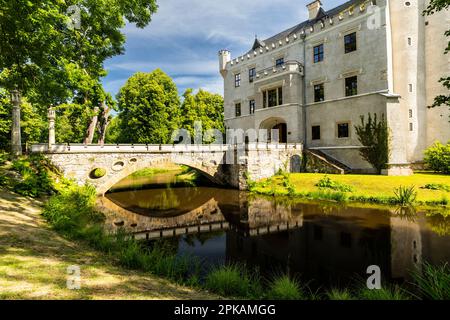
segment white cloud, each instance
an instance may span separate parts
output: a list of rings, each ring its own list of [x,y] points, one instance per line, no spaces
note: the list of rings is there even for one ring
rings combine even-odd
[[[123,70],[135,72],[141,71],[144,72],[149,72],[159,68],[168,74],[177,75],[183,74],[196,75],[217,75],[219,71],[218,68],[218,60],[200,61],[185,60],[181,57],[180,61],[175,61],[171,62],[167,61],[133,61],[112,63],[108,65],[108,69],[112,71],[117,70]]]

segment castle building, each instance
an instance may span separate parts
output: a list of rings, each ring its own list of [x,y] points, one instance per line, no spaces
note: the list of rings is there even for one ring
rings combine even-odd
[[[265,40],[256,39],[251,49],[245,54],[232,58],[229,50],[220,50],[219,55],[220,72],[224,78],[225,123],[228,129],[279,129],[279,142],[302,142],[306,149],[334,160],[355,172],[370,172],[374,168],[359,155],[361,144],[355,131],[355,125],[361,124],[361,116],[377,114],[378,118],[384,117],[390,129],[390,153],[388,174],[410,174],[412,164],[421,164],[424,150],[436,141],[447,142],[450,138],[449,112],[447,107],[430,108],[436,95],[448,93],[438,80],[450,73],[450,57],[444,54],[448,41],[444,34],[450,23],[450,11],[443,11],[427,17],[422,14],[429,0],[352,0],[330,10],[324,10],[321,1],[317,0],[307,5],[309,19]]]

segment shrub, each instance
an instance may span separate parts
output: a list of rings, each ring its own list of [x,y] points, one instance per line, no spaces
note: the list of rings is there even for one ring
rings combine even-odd
[[[267,294],[268,299],[277,300],[302,300],[306,299],[305,295],[302,290],[302,289],[297,281],[289,278],[286,274],[282,276],[278,277],[273,280],[269,287],[268,296]]]
[[[326,292],[326,296],[327,296],[329,300],[354,300],[354,298],[351,293],[348,289],[342,289],[332,288],[332,289]]]
[[[400,287],[396,285],[392,286],[384,286],[380,289],[369,289],[366,287],[358,291],[358,298],[362,300],[409,300],[412,298]]]
[[[445,145],[439,142],[437,142],[425,151],[425,156],[424,160],[430,169],[436,172],[440,172],[446,174],[450,174],[450,141]]]
[[[320,180],[319,181],[316,185],[317,187],[322,188],[331,189],[336,191],[345,192],[352,192],[353,188],[351,186],[347,185],[346,184],[331,180],[328,176],[326,176]]]
[[[369,112],[367,123],[365,120],[364,116],[361,116],[361,123],[359,126],[355,126],[356,133],[360,142],[366,148],[362,148],[360,152],[361,156],[375,168],[380,173],[382,169],[386,168],[388,162],[390,151],[390,138],[388,126],[383,113],[381,121],[378,121],[376,113],[372,116]]]
[[[415,190],[415,186],[408,186],[410,187],[405,186],[401,186],[399,187],[394,189],[394,193],[395,197],[394,196],[394,201],[396,204],[405,205],[409,205],[414,203],[417,197],[417,193]]]
[[[257,297],[261,292],[259,285],[259,276],[250,276],[247,270],[243,266],[235,265],[226,265],[224,266],[216,267],[206,276],[205,283],[206,288],[221,295],[241,297]]]
[[[22,180],[14,185],[13,189],[17,193],[25,196],[36,197],[53,194],[56,191],[50,175],[51,171],[56,171],[56,170],[47,159],[40,155],[33,155],[31,156],[22,158],[13,162],[12,168],[22,176]]]
[[[440,266],[435,267],[425,262],[422,267],[422,272],[416,270],[413,274],[414,284],[417,288],[420,294],[423,298],[435,300],[450,300],[450,266],[446,263]]]

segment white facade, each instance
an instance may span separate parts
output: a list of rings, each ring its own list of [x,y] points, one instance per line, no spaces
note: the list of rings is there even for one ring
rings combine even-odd
[[[320,1],[313,1],[308,7],[311,19],[264,41],[256,40],[252,50],[240,56],[233,58],[228,50],[219,51],[220,71],[224,79],[225,121],[227,128],[254,129],[280,129],[280,140],[284,142],[303,142],[307,149],[317,149],[354,170],[368,170],[372,167],[358,156],[360,145],[353,126],[360,123],[360,117],[372,113],[386,117],[391,131],[390,168],[403,168],[408,164],[423,161],[423,150],[437,140],[444,142],[450,139],[449,111],[447,107],[429,109],[435,96],[446,93],[445,88],[437,81],[450,72],[449,57],[443,54],[447,43],[444,33],[450,23],[450,14],[448,10],[425,18],[422,14],[428,0],[380,0],[376,1],[352,0],[336,8],[327,11],[322,8]],[[252,81],[250,71],[254,67],[256,73]],[[251,105],[253,99],[255,107],[253,112]]]

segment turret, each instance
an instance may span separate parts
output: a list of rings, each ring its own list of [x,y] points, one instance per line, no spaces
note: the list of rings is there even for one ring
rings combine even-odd
[[[231,61],[231,52],[227,50],[220,50],[218,56],[219,54],[219,69],[222,76],[224,79],[227,73],[226,66],[227,63]]]

